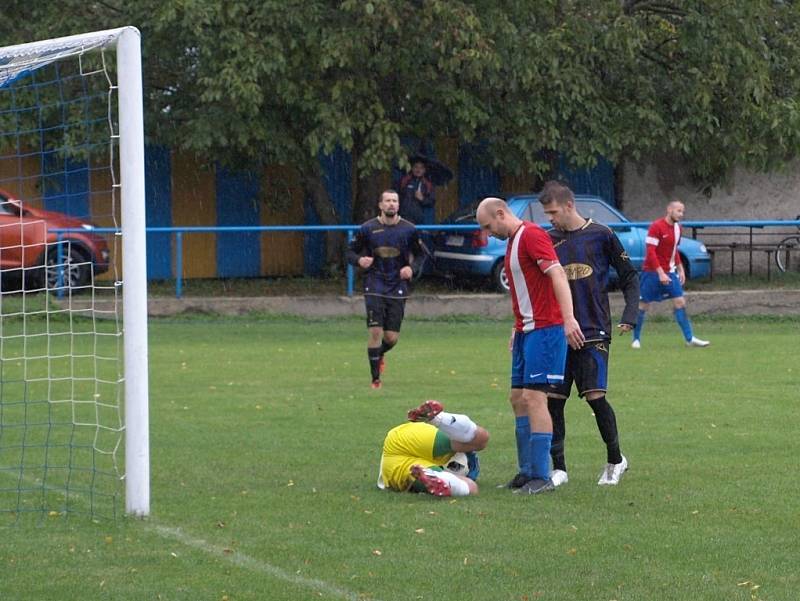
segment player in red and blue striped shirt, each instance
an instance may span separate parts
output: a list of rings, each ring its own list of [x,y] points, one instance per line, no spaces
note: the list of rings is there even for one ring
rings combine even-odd
[[[515,323],[511,345],[512,357],[511,390],[510,400],[515,417],[515,430],[519,471],[509,484],[513,491],[524,494],[537,494],[554,488],[550,475],[550,450],[553,428],[547,404],[547,391],[563,380],[567,344],[578,349],[583,343],[583,334],[574,316],[568,281],[547,233],[536,224],[519,219],[502,199],[491,197],[480,202],[476,215],[480,227],[496,238],[509,241],[504,263],[510,286]]]
[[[640,299],[638,316],[634,330],[632,347],[637,349],[641,347],[641,333],[647,311],[651,302],[659,302],[668,298],[673,299],[674,316],[681,329],[687,345],[695,347],[706,347],[710,342],[694,337],[691,323],[685,309],[686,303],[682,286],[685,282],[685,272],[677,249],[681,238],[681,228],[679,222],[683,219],[685,208],[681,201],[673,200],[668,204],[665,217],[655,221],[650,225],[646,239],[646,256],[640,281]]]

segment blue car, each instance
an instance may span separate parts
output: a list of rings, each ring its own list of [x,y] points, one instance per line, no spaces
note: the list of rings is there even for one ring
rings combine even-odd
[[[452,276],[490,279],[494,288],[506,293],[509,289],[503,261],[506,250],[506,242],[498,240],[479,230],[438,232],[434,237],[433,246],[435,272]],[[691,238],[683,238],[680,243],[679,250],[687,278],[701,278],[710,276],[711,257],[704,244]],[[582,216],[604,224],[630,223],[626,217],[599,197],[586,195],[576,195],[576,208]],[[645,242],[647,227],[623,226],[613,228],[637,269],[641,270],[645,257]],[[519,218],[536,223],[548,229],[550,225],[535,194],[513,196],[507,199],[510,208]],[[467,225],[476,224],[475,213],[477,202],[452,214],[442,223],[453,225]],[[611,279],[615,278],[617,274],[611,273]]]

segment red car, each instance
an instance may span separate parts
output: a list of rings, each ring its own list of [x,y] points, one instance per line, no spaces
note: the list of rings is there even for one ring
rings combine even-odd
[[[109,268],[109,250],[105,239],[92,231],[94,226],[86,222],[62,213],[24,206],[23,202],[4,190],[0,188],[0,271],[5,272],[22,270],[27,288],[57,287],[60,275],[63,287],[78,288],[88,285],[92,280],[92,275],[106,272]],[[61,270],[57,268],[59,253],[58,243],[59,235],[52,229],[78,229],[82,231],[61,233]]]

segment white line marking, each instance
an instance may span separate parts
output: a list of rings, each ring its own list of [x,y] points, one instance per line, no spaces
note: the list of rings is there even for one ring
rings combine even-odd
[[[297,586],[306,588],[350,601],[362,601],[366,598],[376,601],[381,601],[376,597],[352,592],[321,580],[309,578],[290,573],[280,568],[256,559],[237,551],[211,544],[204,540],[194,538],[183,532],[180,528],[168,527],[142,521],[143,527],[164,538],[170,539],[243,568],[262,573]],[[78,493],[71,493],[70,498],[81,503],[88,504],[88,500],[82,495]],[[22,480],[32,480],[24,475]]]
[[[237,551],[231,551],[203,540],[194,538],[183,532],[180,528],[153,525],[147,527],[164,538],[172,539],[184,545],[224,560],[234,565],[265,574],[288,583],[352,601],[364,600],[364,596],[317,579],[309,578],[290,573],[280,568],[259,560]],[[381,601],[375,597],[369,596],[374,601]]]

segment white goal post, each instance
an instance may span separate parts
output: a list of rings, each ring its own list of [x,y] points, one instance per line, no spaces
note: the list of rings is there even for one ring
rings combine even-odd
[[[124,474],[119,473],[117,478],[124,478],[125,510],[129,515],[146,516],[150,511],[149,417],[145,205],[145,166],[143,120],[143,101],[140,33],[134,26],[114,29],[0,48],[0,91],[23,82],[39,69],[48,68],[65,59],[77,61],[82,76],[91,55],[116,55],[116,85],[108,75],[115,70],[104,66],[102,76],[108,78],[108,123],[97,125],[108,128],[108,163],[102,176],[114,181],[107,193],[115,198],[119,195],[119,227],[108,238],[121,238],[121,277],[111,277],[111,285],[106,287],[114,301],[122,290],[121,314],[113,317],[122,324],[115,335],[122,337],[121,375],[118,379],[124,401],[122,423],[116,434],[124,436]],[[17,176],[20,188],[33,186],[25,173]],[[94,303],[95,291],[75,293],[76,302],[89,296]],[[26,165],[29,157],[19,150],[15,164]],[[54,296],[45,283],[45,291],[36,291],[37,298]],[[25,462],[24,458],[20,463],[18,480],[23,483]],[[58,397],[55,401],[48,397],[43,404],[57,402],[66,405],[70,402]],[[7,141],[15,135],[13,131],[9,134],[0,131]],[[86,195],[89,203],[94,202],[91,189]],[[25,439],[23,435],[20,454],[24,456]],[[43,483],[41,497],[50,492]],[[18,150],[22,135],[17,131],[16,136]],[[72,307],[73,297],[69,291],[68,306]],[[70,478],[66,477],[68,492],[63,496],[69,496]],[[70,172],[62,177],[65,181],[72,176]],[[70,106],[62,110],[69,117]],[[9,470],[13,477],[17,478],[17,471]],[[27,300],[27,291],[19,295]],[[0,438],[4,426],[0,420]],[[70,158],[56,160],[68,163]],[[33,480],[45,480],[37,475]]]

